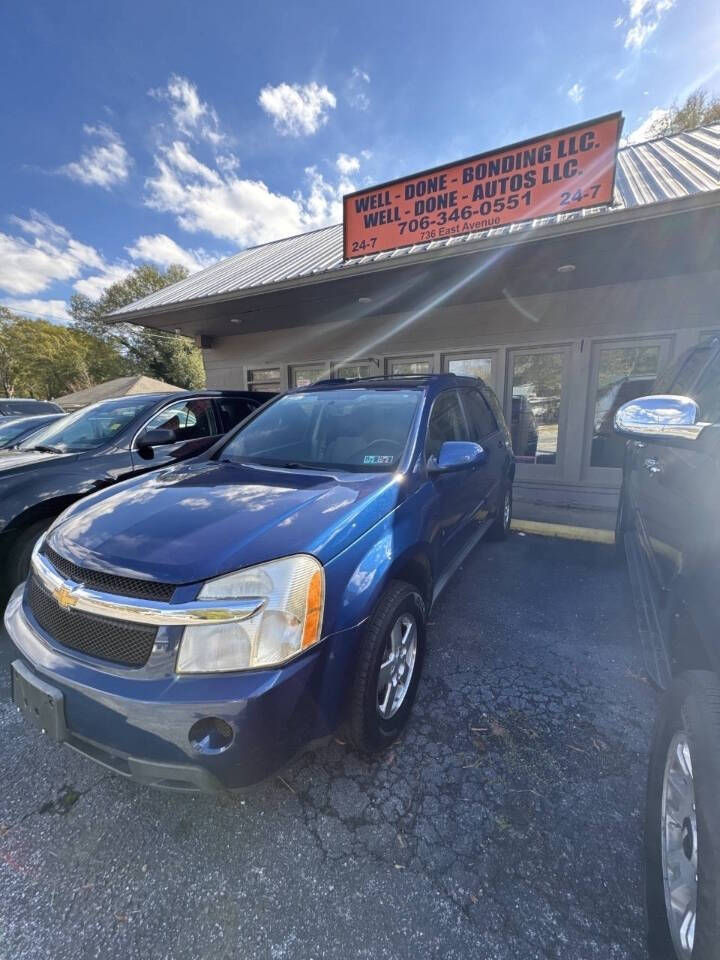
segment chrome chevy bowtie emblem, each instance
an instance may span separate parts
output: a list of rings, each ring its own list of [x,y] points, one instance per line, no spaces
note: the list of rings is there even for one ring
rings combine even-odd
[[[78,601],[72,590],[63,585],[54,590],[53,595],[55,599],[62,608],[66,609],[76,606]]]

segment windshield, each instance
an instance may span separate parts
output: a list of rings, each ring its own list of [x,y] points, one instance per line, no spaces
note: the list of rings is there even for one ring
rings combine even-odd
[[[235,436],[221,452],[221,458],[274,466],[306,467],[318,469],[329,468],[356,471],[391,471],[396,469],[402,457],[421,395],[420,390],[378,389],[358,388],[331,390],[286,395],[263,411]]]
[[[13,419],[6,422],[0,421],[0,447],[6,446],[16,439],[39,430],[50,422],[61,419],[62,415],[56,415],[49,417],[42,416]]]
[[[144,410],[150,408],[154,401],[149,401],[147,397],[131,397],[104,401],[71,414],[34,433],[18,445],[19,449],[44,449],[55,453],[80,452],[97,448],[112,439]]]

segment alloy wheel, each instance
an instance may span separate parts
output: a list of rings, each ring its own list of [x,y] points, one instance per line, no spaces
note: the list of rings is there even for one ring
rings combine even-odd
[[[405,699],[412,680],[417,654],[417,643],[418,639],[417,624],[414,617],[407,613],[403,613],[396,620],[389,632],[378,675],[377,692],[377,708],[379,716],[386,721],[397,713]]]
[[[678,958],[690,960],[693,949],[697,911],[698,859],[697,824],[694,782],[690,747],[686,733],[680,730],[671,740],[666,757],[661,807],[661,838],[663,879],[667,917],[671,935]]]

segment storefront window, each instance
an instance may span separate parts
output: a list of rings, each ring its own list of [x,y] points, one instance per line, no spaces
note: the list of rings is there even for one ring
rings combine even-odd
[[[493,384],[493,361],[491,357],[486,357],[478,356],[476,357],[448,358],[446,362],[448,372],[461,376],[468,376],[480,378],[485,382],[489,384]]]
[[[432,373],[432,359],[413,359],[393,360],[389,361],[389,371],[391,375],[399,376],[403,375],[407,376],[412,375],[426,375]]]
[[[376,373],[375,366],[369,362],[359,362],[340,365],[335,368],[335,376],[339,378],[350,379],[358,379],[371,377]]]
[[[563,384],[564,352],[540,352],[513,356],[512,367],[512,393],[511,432],[514,453],[518,462],[542,464],[556,464],[558,451],[558,428]]]
[[[322,365],[302,365],[302,366],[293,366],[291,382],[294,387],[303,387],[308,386],[328,376],[328,369]]]
[[[262,392],[280,392],[281,387],[280,382],[280,368],[265,368],[263,369],[249,369],[247,372],[247,380],[248,390]]]
[[[651,393],[658,370],[660,358],[660,346],[647,346],[607,348],[600,350],[597,376],[591,456],[591,467],[622,467],[626,440],[613,432],[614,414],[621,405],[633,399]]]

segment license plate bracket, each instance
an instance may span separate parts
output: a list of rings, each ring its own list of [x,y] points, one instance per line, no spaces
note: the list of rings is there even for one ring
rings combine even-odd
[[[66,731],[63,693],[37,676],[20,660],[15,660],[11,666],[12,698],[14,703],[27,719],[53,740],[60,742],[66,739]]]

